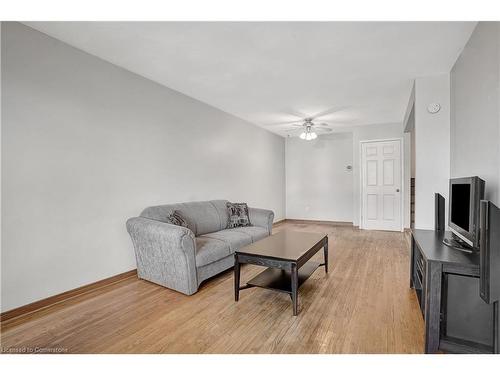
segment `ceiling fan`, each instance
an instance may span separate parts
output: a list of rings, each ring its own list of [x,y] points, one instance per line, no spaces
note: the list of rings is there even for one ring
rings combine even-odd
[[[304,140],[312,140],[316,139],[318,135],[317,133],[332,132],[332,130],[327,123],[320,123],[318,124],[313,122],[312,118],[305,118],[302,124],[294,124],[288,129],[284,129],[285,132],[291,133],[296,132],[300,132],[299,137]]]
[[[345,109],[348,108],[344,106],[340,107],[331,108],[322,112],[316,114],[312,116],[300,116],[295,112],[291,115],[303,118],[301,120],[289,121],[271,124],[268,125],[273,126],[289,126],[289,128],[282,129],[282,131],[288,133],[289,136],[295,133],[300,133],[299,138],[306,140],[313,140],[317,138],[318,134],[332,132],[333,130],[331,125],[325,122],[314,122],[319,118]]]

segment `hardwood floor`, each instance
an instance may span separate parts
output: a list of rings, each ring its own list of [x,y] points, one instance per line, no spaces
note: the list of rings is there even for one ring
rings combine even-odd
[[[187,296],[133,277],[23,317],[2,322],[1,331],[1,344],[3,351],[9,348],[47,348],[69,353],[423,353],[424,331],[423,321],[414,293],[409,287],[409,249],[403,233],[359,230],[353,227],[318,224],[299,224],[283,223],[275,227],[274,231],[288,229],[328,233],[330,270],[328,276],[320,267],[299,290],[299,315],[293,318],[290,296],[259,288],[240,291],[240,302],[234,302],[232,272],[228,271],[205,282],[194,296]],[[256,266],[244,265],[241,271],[241,284],[262,270]],[[322,251],[312,259],[321,260]]]

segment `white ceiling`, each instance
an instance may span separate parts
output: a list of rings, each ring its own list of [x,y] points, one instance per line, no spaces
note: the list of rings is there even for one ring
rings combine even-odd
[[[356,125],[402,122],[414,77],[449,72],[475,26],[474,22],[179,22],[26,22],[27,25],[85,51],[145,77],[282,135],[287,125],[271,125],[279,122],[296,120],[301,116],[310,116],[329,109],[338,109],[333,113],[319,118],[338,127]]]

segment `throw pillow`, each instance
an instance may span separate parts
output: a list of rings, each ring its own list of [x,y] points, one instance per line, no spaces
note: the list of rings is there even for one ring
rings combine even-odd
[[[228,215],[229,216],[228,221],[227,228],[231,228],[249,226],[251,225],[249,217],[248,206],[246,203],[235,203],[227,202],[226,207],[227,205]]]
[[[175,210],[167,217],[167,221],[171,224],[188,228],[188,224],[187,222],[182,216],[179,211]]]

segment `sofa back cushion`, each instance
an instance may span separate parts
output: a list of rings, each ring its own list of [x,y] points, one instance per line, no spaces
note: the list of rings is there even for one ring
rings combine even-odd
[[[226,228],[228,217],[226,206],[227,200],[216,200],[212,201],[190,202],[156,206],[152,206],[144,209],[140,216],[147,218],[164,222],[168,222],[168,216],[175,210],[187,221],[189,230],[190,228],[196,236],[218,231]]]

